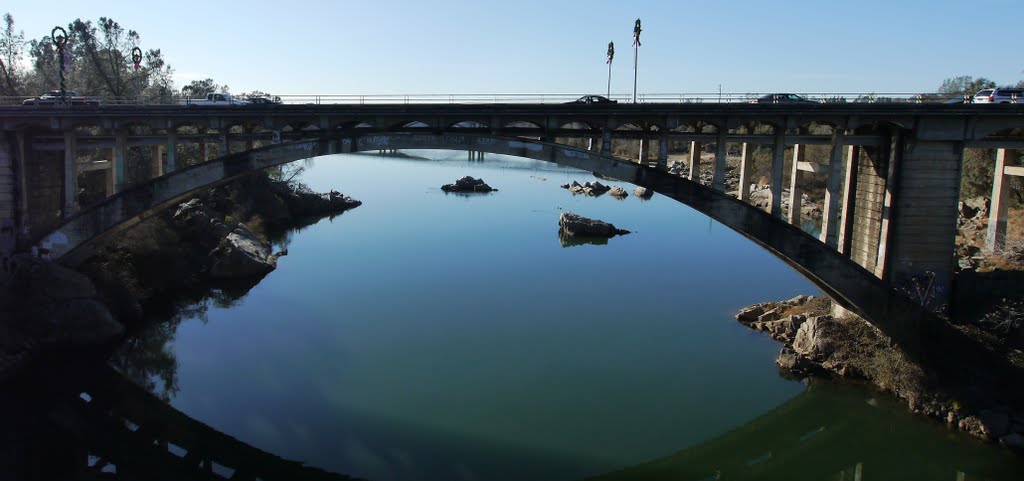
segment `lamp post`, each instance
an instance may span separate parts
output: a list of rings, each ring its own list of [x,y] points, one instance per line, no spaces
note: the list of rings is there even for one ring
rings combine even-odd
[[[67,31],[58,25],[51,32],[51,38],[54,44],[56,44],[58,48],[58,58],[60,65],[59,71],[60,81],[61,103],[66,105],[67,101],[66,94],[65,71],[66,66],[65,59],[65,52],[64,52],[67,41]]]
[[[640,46],[641,20],[638,18],[635,22],[633,33],[634,59],[634,80],[633,99],[633,103],[636,103],[637,89],[637,78],[638,56],[638,47]]]
[[[607,56],[608,72],[607,97],[610,98],[610,92],[611,74],[612,64],[614,56],[614,42],[609,42],[608,47]]]

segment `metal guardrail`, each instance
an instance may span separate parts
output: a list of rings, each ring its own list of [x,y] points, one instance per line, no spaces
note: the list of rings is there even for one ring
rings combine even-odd
[[[301,105],[305,104],[320,105],[340,104],[359,105],[401,104],[493,104],[498,103],[521,104],[556,104],[573,102],[580,98],[581,94],[555,93],[479,93],[475,94],[286,94],[277,96],[285,105]],[[954,103],[959,100],[970,104],[970,97],[924,93],[829,92],[797,93],[811,100],[826,103]],[[747,103],[766,94],[753,92],[741,93],[715,93],[646,93],[637,95],[637,103]],[[185,97],[170,97],[141,99],[135,98],[98,97],[102,105],[177,105]],[[0,97],[0,105],[22,105],[23,101],[36,97]],[[610,98],[620,103],[632,103],[632,94],[612,94]]]

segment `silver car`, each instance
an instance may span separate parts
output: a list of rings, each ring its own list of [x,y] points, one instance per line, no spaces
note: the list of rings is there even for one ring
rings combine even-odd
[[[999,88],[983,89],[975,94],[973,98],[973,103],[998,103],[1002,104],[1009,103],[1024,103],[1024,88],[1010,87],[1001,87]]]

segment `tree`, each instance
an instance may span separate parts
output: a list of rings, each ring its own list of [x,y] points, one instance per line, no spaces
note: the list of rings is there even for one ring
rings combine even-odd
[[[0,36],[0,94],[11,96],[20,95],[22,80],[18,64],[23,55],[24,48],[26,44],[23,30],[15,33],[13,17],[8,12],[3,16],[4,28]]]
[[[181,89],[181,94],[185,96],[197,97],[205,97],[206,94],[211,93],[229,93],[231,89],[226,85],[219,85],[212,78],[208,78],[201,80],[194,80]]]
[[[975,79],[970,76],[957,76],[959,77],[948,78],[943,81],[937,92],[937,93],[952,97],[959,96],[970,96],[983,89],[996,87],[995,82],[986,78],[982,77]]]
[[[76,83],[82,90],[96,94],[110,96],[120,99],[139,99],[146,90],[155,87],[158,92],[170,93],[172,69],[163,59],[160,49],[144,51],[143,60],[137,70],[133,64],[131,51],[139,46],[140,36],[135,30],[126,30],[118,23],[112,19],[101,17],[96,27],[89,21],[75,20],[68,27],[68,51],[76,61],[74,72]]]

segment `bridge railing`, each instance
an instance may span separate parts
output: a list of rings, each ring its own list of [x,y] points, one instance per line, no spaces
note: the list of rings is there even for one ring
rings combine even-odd
[[[358,105],[405,104],[493,104],[498,103],[521,104],[551,104],[572,103],[581,98],[581,94],[567,93],[476,93],[462,94],[427,93],[423,94],[285,94],[277,96],[284,105],[330,105],[335,104]],[[968,103],[970,98],[957,95],[926,93],[856,92],[806,92],[797,94],[814,101],[828,103]],[[636,103],[747,103],[766,94],[755,92],[697,92],[693,93],[641,93],[636,96]],[[143,98],[109,97],[96,97],[102,105],[177,105],[181,97],[174,95]],[[11,97],[0,97],[0,105],[10,106],[21,105],[24,101],[36,97],[15,96]],[[632,94],[617,93],[610,95],[611,99],[621,103],[633,103]]]

